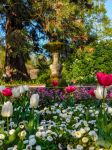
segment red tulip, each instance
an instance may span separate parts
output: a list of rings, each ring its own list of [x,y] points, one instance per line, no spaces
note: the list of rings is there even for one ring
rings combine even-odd
[[[2,90],[2,94],[5,96],[12,96],[12,90],[9,88],[4,88],[6,89]]]
[[[59,84],[60,83],[56,80],[53,80],[52,83],[53,86],[58,86]]]
[[[76,87],[72,85],[71,86],[67,86],[65,89],[66,92],[71,93],[75,91],[76,89]]]
[[[89,90],[88,93],[92,96],[94,97],[95,95],[94,90],[96,89],[93,88]]]
[[[97,79],[100,85],[106,86],[110,86],[112,83],[112,74],[108,74],[100,72],[99,72],[96,74],[97,78]]]

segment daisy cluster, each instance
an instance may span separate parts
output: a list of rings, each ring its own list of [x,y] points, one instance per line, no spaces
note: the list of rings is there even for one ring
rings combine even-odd
[[[73,107],[63,108],[63,106],[62,104],[54,103],[56,104],[49,106],[51,107],[46,107],[40,111],[40,112],[42,116],[43,120],[41,120],[40,125],[38,128],[38,131],[36,132],[36,136],[38,139],[42,139],[43,141],[47,141],[46,140],[52,143],[52,142],[57,144],[57,149],[62,149],[66,147],[69,150],[80,150],[84,149],[93,150],[97,148],[96,143],[98,136],[97,134],[98,130],[96,124],[96,117],[98,116],[99,112],[99,110],[97,110],[96,111],[95,106],[90,106],[89,110],[87,109],[89,108],[82,104],[77,104]]]
[[[100,110],[91,104],[86,105],[84,104],[75,104],[75,106],[71,107],[69,106],[65,108],[62,103],[56,103],[53,105],[48,106],[50,107],[45,107],[41,109],[38,108],[34,110],[34,117],[32,121],[32,118],[30,105],[27,109],[26,115],[23,121],[18,116],[18,121],[15,120],[15,114],[19,111],[21,106],[17,107],[14,111],[14,115],[10,118],[9,123],[9,130],[7,130],[6,121],[2,119],[1,121],[0,119],[0,142],[1,150],[21,150],[19,149],[26,150],[45,150],[43,149],[50,150],[48,149],[57,150],[61,150],[65,149],[70,150],[101,150],[99,149],[107,150],[102,146],[98,145],[97,142],[99,137],[98,136],[97,118],[99,115]],[[111,114],[112,116],[112,109],[109,105],[104,105],[105,110],[106,110],[109,115]],[[35,120],[36,118],[36,126],[31,122]],[[37,117],[37,115],[39,115],[39,121]],[[21,116],[23,115],[20,112]]]

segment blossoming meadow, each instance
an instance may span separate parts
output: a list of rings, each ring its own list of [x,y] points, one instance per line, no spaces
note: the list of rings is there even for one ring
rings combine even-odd
[[[59,81],[52,81],[52,88],[42,87],[37,88],[32,90],[26,85],[10,88],[4,86],[0,86],[0,113],[1,111],[0,120],[0,150],[63,150],[112,150],[112,101],[111,103],[112,95],[111,85],[112,83],[112,75],[107,74],[99,72],[95,75],[98,81],[98,85],[93,88],[78,87],[74,85],[69,85],[63,88],[59,88]]]

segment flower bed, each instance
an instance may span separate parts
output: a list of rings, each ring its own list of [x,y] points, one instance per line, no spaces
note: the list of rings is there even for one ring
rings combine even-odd
[[[99,86],[95,89],[77,88],[74,86],[68,86],[61,90],[61,89],[56,88],[58,85],[52,89],[43,88],[39,88],[32,92],[29,90],[28,86],[23,86],[15,87],[11,89],[0,85],[0,97],[1,101],[0,106],[0,110],[1,114],[0,119],[0,150],[51,150],[99,150],[111,150],[112,148],[112,104],[111,100],[106,101],[106,97],[111,96],[112,91],[107,94],[106,83],[104,82],[106,86]],[[110,75],[108,85],[110,85]],[[106,81],[108,76],[106,74]],[[102,80],[100,80],[100,81],[102,85]]]
[[[9,116],[7,121],[6,117],[0,117],[0,140],[1,150],[22,149],[27,149],[46,150],[53,149],[51,150],[66,149],[71,150],[76,149],[80,150],[83,149],[87,150],[88,149],[90,150],[103,148],[103,150],[105,146],[110,147],[109,143],[105,143],[105,141],[99,141],[98,137],[99,133],[99,127],[103,129],[105,127],[100,124],[102,123],[99,119],[98,121],[98,117],[102,117],[99,115],[99,110],[98,103],[91,100],[92,101],[84,101],[81,103],[71,107],[71,106],[66,107],[63,103],[55,103],[51,105],[48,107],[44,107],[40,106],[37,108],[33,109],[31,103],[28,99],[24,99],[26,95],[22,95],[21,99],[16,99],[16,100],[13,104],[13,114],[9,119]],[[106,105],[105,107],[108,112],[107,111],[108,124],[110,125],[112,117],[111,118],[112,112],[112,108]],[[16,102],[18,101],[19,105]],[[26,101],[25,103],[23,102]],[[9,115],[10,117],[10,112]],[[108,138],[107,141],[108,142]]]

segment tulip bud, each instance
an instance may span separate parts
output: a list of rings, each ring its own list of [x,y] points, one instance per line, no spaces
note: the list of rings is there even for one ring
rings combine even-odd
[[[39,101],[39,95],[37,94],[33,94],[30,99],[30,106],[33,108],[37,108]]]
[[[6,101],[2,107],[1,115],[4,117],[8,117],[12,116],[13,112],[13,106],[11,102],[9,101],[7,101],[7,103]]]
[[[60,83],[56,80],[53,80],[52,83],[53,86],[58,86],[59,84]]]
[[[106,98],[107,94],[107,89],[102,87],[103,86],[97,86],[96,90],[94,90],[94,91],[96,98],[102,100],[100,99]]]
[[[110,107],[107,108],[108,113],[112,115],[112,108]]]

